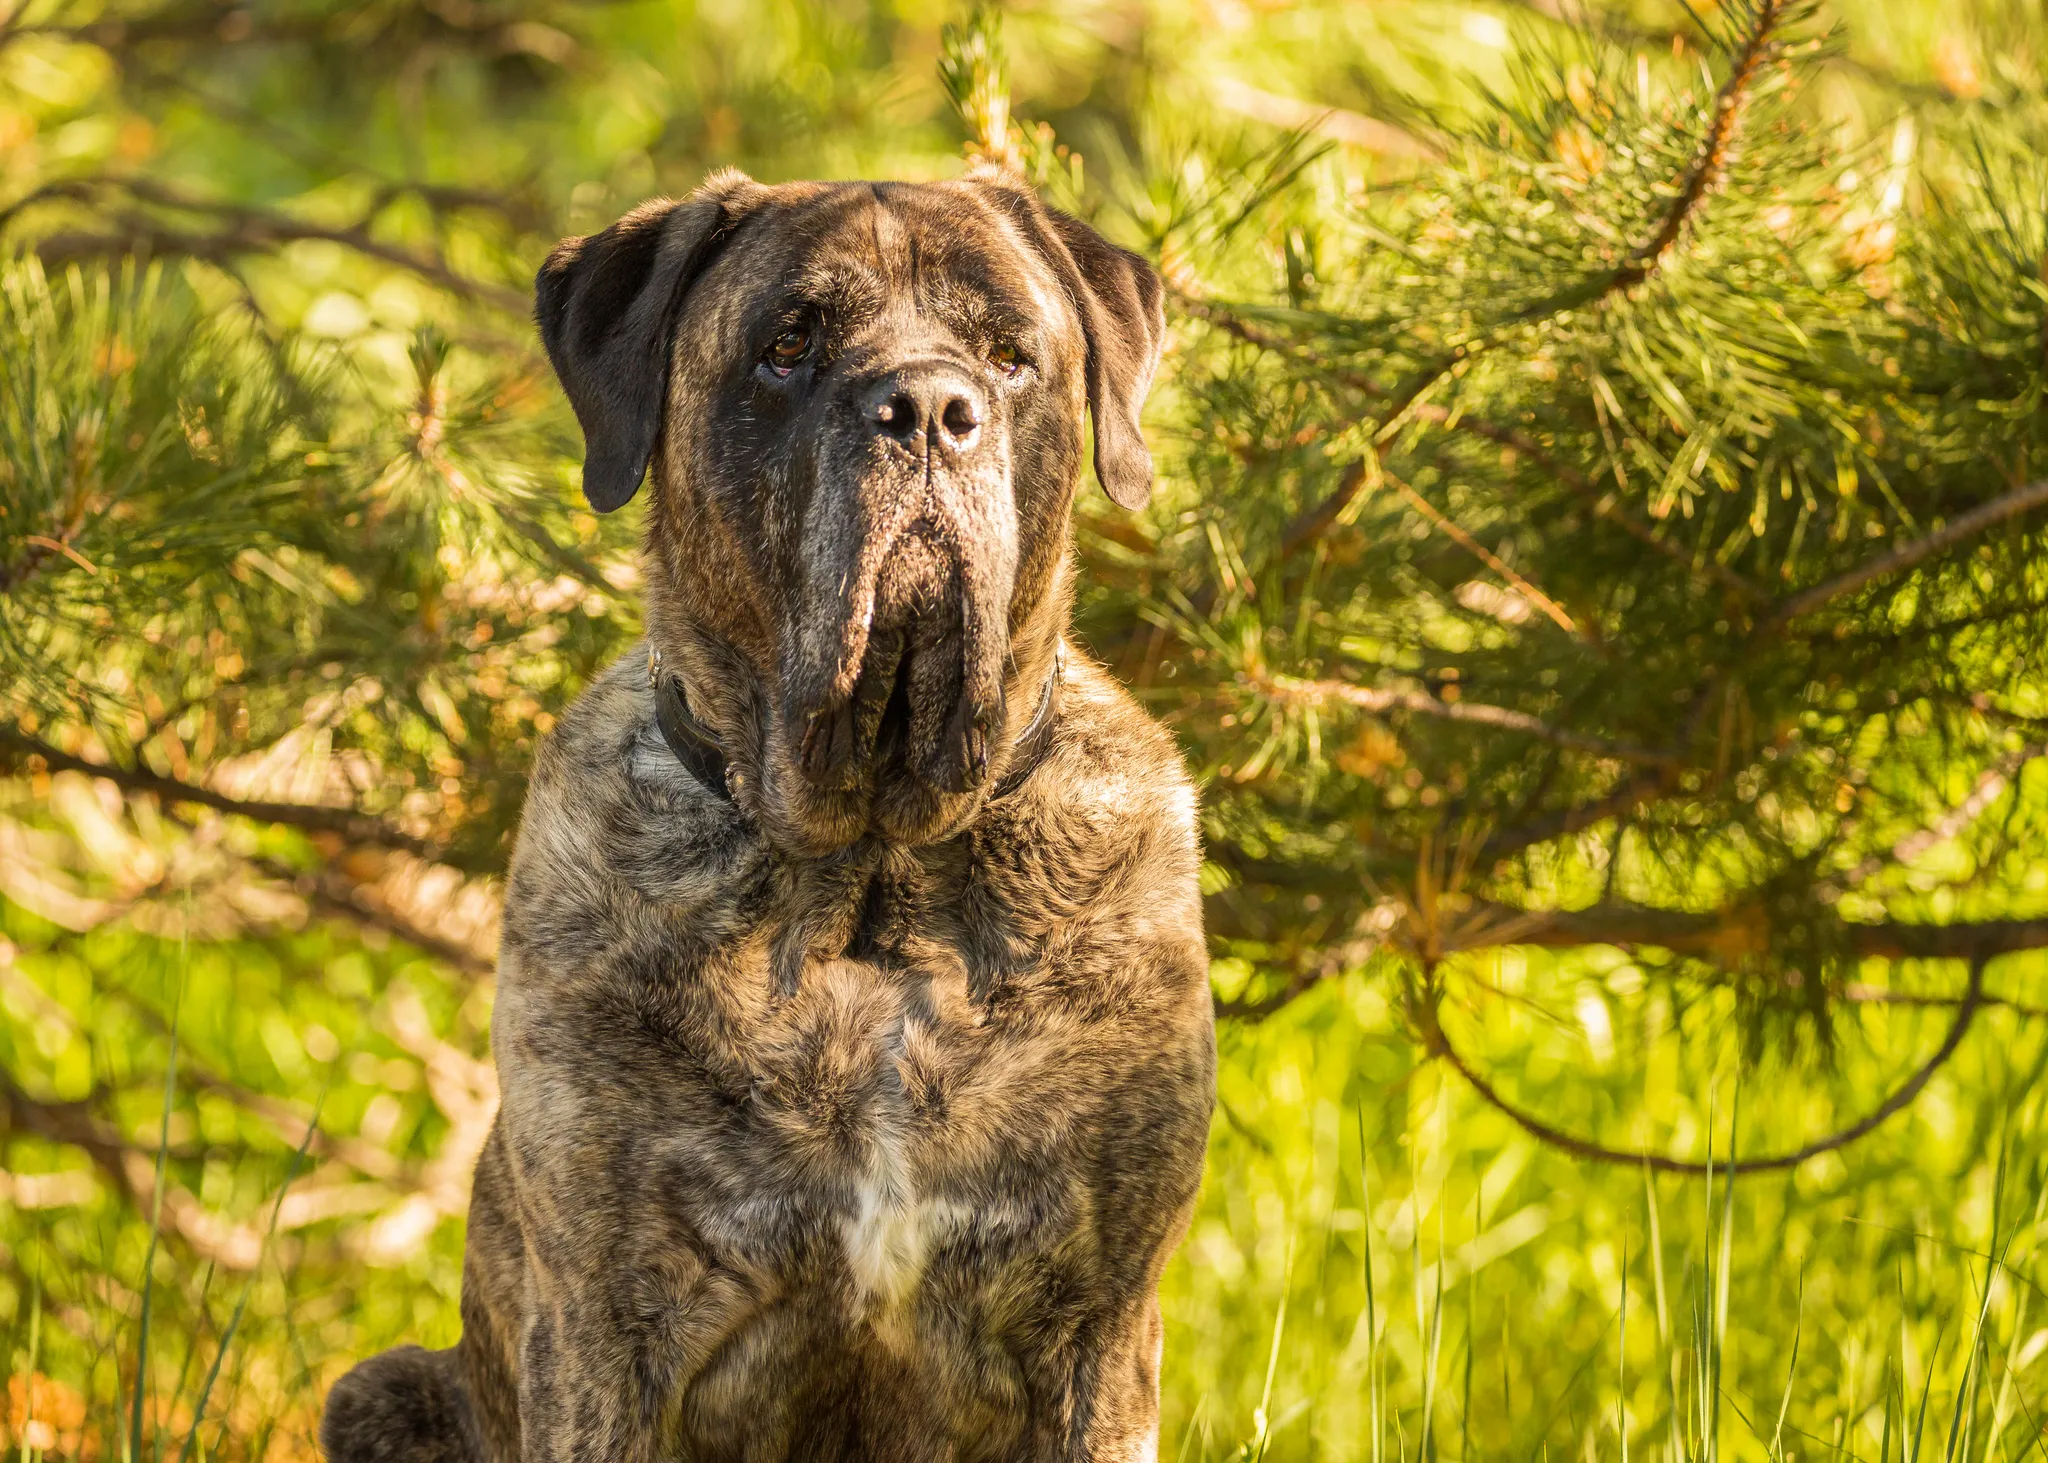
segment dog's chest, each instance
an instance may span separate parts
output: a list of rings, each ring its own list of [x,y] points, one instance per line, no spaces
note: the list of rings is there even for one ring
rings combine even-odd
[[[521,899],[508,902],[507,948],[514,953],[499,1005],[513,1091],[542,1092],[521,1070],[574,1072],[594,1124],[588,1140],[631,1174],[651,1250],[671,1239],[748,1278],[749,1293],[816,1317],[824,1332],[788,1341],[798,1353],[830,1336],[937,1336],[933,1318],[1000,1313],[1011,1326],[1047,1264],[1071,1264],[1099,1223],[1090,1158],[1112,1098],[1151,1057],[1156,1039],[1140,1014],[1157,1008],[1156,923],[1179,912],[1174,899],[1134,902],[1123,888],[1144,865],[1148,808],[1110,811],[1111,794],[1056,815],[1040,800],[996,812],[956,839],[915,849],[863,849],[837,860],[787,861],[694,792],[645,737],[634,743],[622,792],[564,782],[559,812],[522,834]],[[529,987],[521,975],[574,967],[581,957],[587,976]],[[607,877],[592,880],[577,863],[596,848]]]
[[[965,1243],[983,1254],[1009,1247],[1025,1228],[1022,1210],[997,1160],[1001,1152],[986,1124],[993,1094],[1022,1078],[1023,1037],[969,995],[962,972],[844,958],[811,965],[787,1007],[764,1022],[748,1052],[753,1124],[774,1160],[755,1171],[805,1211],[837,1252],[855,1309],[873,1318],[899,1313],[909,1304],[935,1258]]]
[[[837,899],[777,899],[761,921],[679,980],[663,982],[677,997],[659,1025],[682,1066],[704,1070],[720,1088],[720,1121],[706,1125],[701,1104],[679,1114],[678,1155],[687,1168],[718,1171],[723,1182],[696,1192],[735,1231],[745,1231],[765,1270],[815,1283],[825,1273],[858,1316],[876,1322],[905,1314],[935,1267],[959,1280],[957,1257],[969,1253],[986,1269],[1059,1222],[1061,1186],[1042,1183],[1046,1167],[1017,1160],[1054,1135],[1053,1111],[1080,1096],[1069,1069],[1076,1015],[1070,1008],[1048,1029],[1042,991],[1049,966],[1041,945],[1005,918],[976,918],[985,889],[941,878],[854,890]]]
[[[853,1171],[851,1201],[836,1226],[852,1291],[864,1310],[885,1315],[898,1312],[914,1293],[934,1249],[972,1227],[978,1216],[973,1206],[943,1194],[945,1174],[921,1170],[915,1151],[914,1116],[886,1095],[866,1112],[858,1146],[865,1149],[864,1161]],[[899,1060],[884,1051],[878,1061]]]

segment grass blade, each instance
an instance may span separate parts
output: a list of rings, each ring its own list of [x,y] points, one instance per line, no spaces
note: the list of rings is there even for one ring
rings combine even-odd
[[[188,952],[185,936],[181,936],[179,986],[169,1025],[168,1052],[159,1142],[154,1162],[150,1229],[142,1275],[133,1404],[125,1457],[132,1463],[142,1460],[147,1382],[148,1350],[152,1318],[154,1260],[160,1244],[165,1180],[169,1141],[169,1126],[174,1110],[178,1048],[179,1022],[182,1011]],[[188,903],[186,924],[190,915]]]
[[[1939,1353],[1941,1338],[1945,1334],[1946,1322],[1945,1317],[1937,1331],[1934,1345],[1929,1354],[1911,1442],[1910,1463],[1918,1463],[1923,1442],[1925,1421],[1932,1392],[1932,1380]]]
[[[1806,1268],[1802,1261],[1794,1333],[1787,1367],[1785,1384],[1769,1450],[1774,1463],[1783,1463],[1783,1437],[1793,1391],[1803,1334],[1804,1292],[1806,1284]]]
[[[317,1132],[320,1110],[324,1103],[324,1092],[322,1101],[316,1104],[305,1134],[288,1167],[286,1176],[279,1189],[257,1262],[245,1283],[195,1403],[192,1422],[179,1456],[179,1463],[191,1463],[211,1394],[245,1313],[248,1302],[261,1272],[261,1263],[275,1235],[284,1201]]]
[[[32,1276],[31,1309],[28,1354],[25,1375],[24,1413],[20,1443],[20,1463],[32,1463],[28,1424],[34,1420],[33,1411],[35,1396],[34,1381],[40,1361],[42,1306],[42,1244],[37,1244],[37,1262]]]
[[[1627,1417],[1627,1380],[1626,1359],[1629,1252],[1629,1235],[1624,1231],[1620,1286],[1620,1298],[1617,1334],[1617,1390],[1616,1423],[1621,1463],[1629,1463],[1629,1433]]]

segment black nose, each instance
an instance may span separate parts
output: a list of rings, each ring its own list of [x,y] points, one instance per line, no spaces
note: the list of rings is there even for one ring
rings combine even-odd
[[[965,369],[943,361],[914,363],[882,377],[868,388],[864,401],[865,415],[873,431],[918,451],[933,450],[956,454],[972,450],[986,412],[986,397]]]

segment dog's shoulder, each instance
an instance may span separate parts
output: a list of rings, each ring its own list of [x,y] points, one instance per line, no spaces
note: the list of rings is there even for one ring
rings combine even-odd
[[[1144,921],[1200,933],[1198,878],[1200,854],[1195,791],[1173,736],[1105,669],[1076,656],[1070,657],[1061,692],[1058,728],[1042,761],[1019,791],[992,804],[976,835],[978,857],[1004,886],[1002,894],[1030,924],[1036,911],[1055,921],[1082,913],[1110,920],[1142,915]]]
[[[509,876],[506,934],[515,941],[542,943],[561,956],[579,939],[600,947],[641,904],[715,926],[736,905],[768,856],[758,836],[721,789],[705,786],[678,760],[661,736],[645,671],[646,649],[637,645],[589,684],[543,741],[535,762]]]
[[[1105,668],[1084,657],[1069,653],[1062,689],[1057,747],[1070,774],[1110,779],[1135,791],[1141,788],[1193,818],[1192,787],[1176,740],[1163,724],[1143,708],[1134,695]]]

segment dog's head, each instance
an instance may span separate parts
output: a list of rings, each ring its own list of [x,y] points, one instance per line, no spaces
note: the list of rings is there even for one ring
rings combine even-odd
[[[585,433],[584,493],[600,512],[625,505],[651,465],[649,626],[749,787],[747,803],[778,843],[807,854],[836,850],[869,833],[913,844],[961,827],[1000,775],[1037,705],[1067,613],[1067,519],[1084,458],[1084,419],[1092,417],[1095,474],[1117,504],[1141,506],[1152,479],[1138,416],[1162,343],[1161,285],[1149,265],[996,176],[935,184],[761,184],[725,172],[682,201],[648,203],[598,234],[559,245],[539,274],[537,312],[544,343]]]

